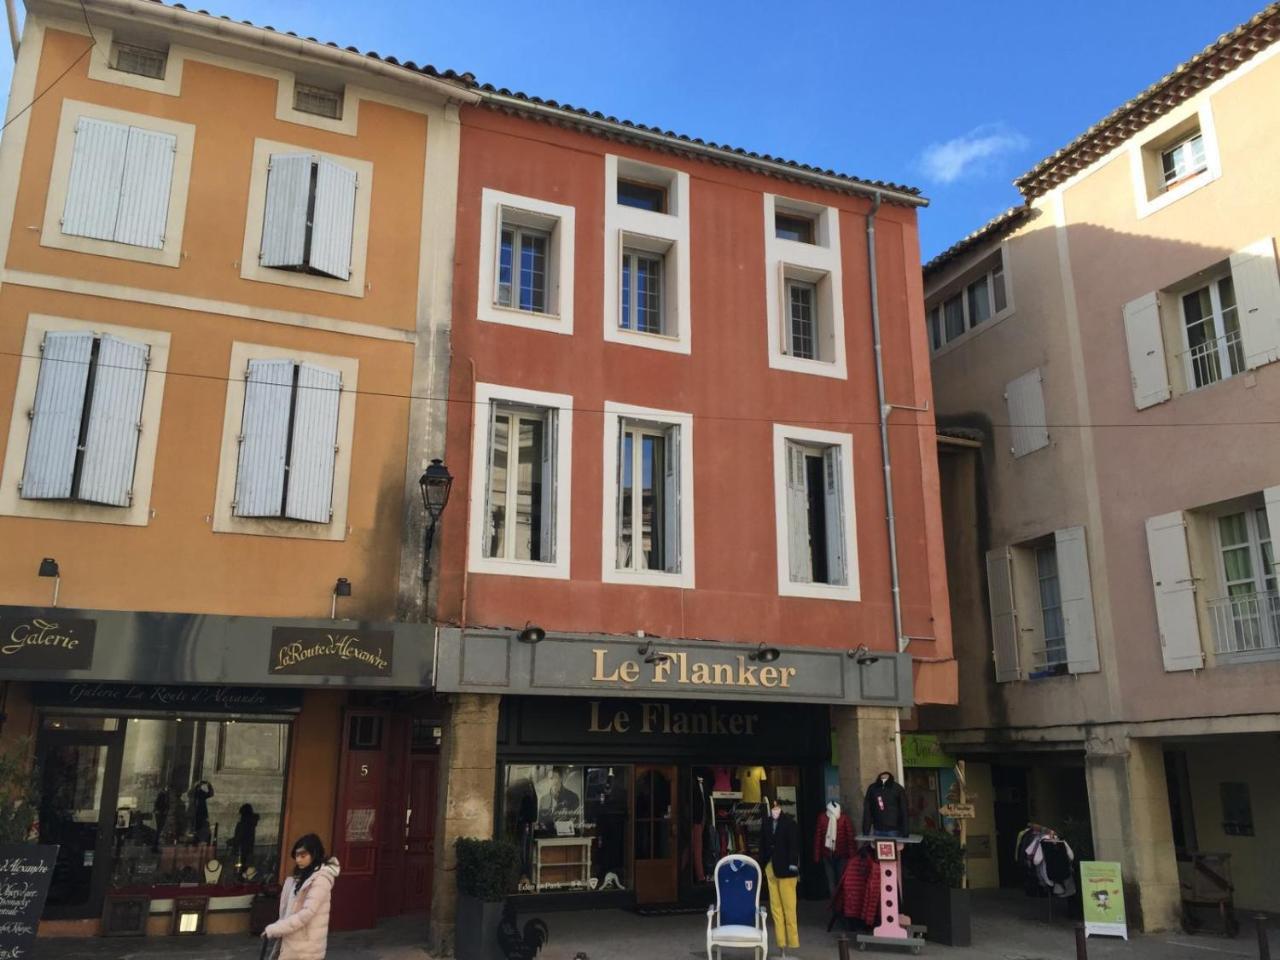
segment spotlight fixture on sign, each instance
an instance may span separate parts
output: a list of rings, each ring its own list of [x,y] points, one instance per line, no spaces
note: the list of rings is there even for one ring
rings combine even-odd
[[[454,479],[440,458],[432,459],[419,481],[427,522],[424,534],[423,583],[428,583],[430,579],[430,554],[437,523],[447,504]]]
[[[52,578],[54,582],[52,600],[52,606],[56,607],[58,602],[59,589],[60,585],[60,571],[58,563],[56,559],[47,557],[42,559],[39,567],[38,576],[42,578]]]
[[[517,640],[522,643],[529,644],[536,644],[545,639],[546,633],[544,629],[527,621],[524,627],[517,635]]]
[[[336,606],[338,597],[350,597],[352,593],[351,584],[348,578],[343,577],[339,577],[334,586],[332,595],[331,612],[331,619],[336,619]]]
[[[674,658],[668,653],[657,651],[652,640],[647,640],[637,648],[637,653],[642,656],[646,664],[651,664],[671,662]]]
[[[878,656],[870,652],[866,644],[860,644],[857,648],[847,651],[847,656],[860,666],[868,666],[875,663],[879,660]]]
[[[778,660],[781,655],[780,650],[775,647],[767,646],[762,642],[755,651],[748,655],[749,659],[762,663],[770,663]]]

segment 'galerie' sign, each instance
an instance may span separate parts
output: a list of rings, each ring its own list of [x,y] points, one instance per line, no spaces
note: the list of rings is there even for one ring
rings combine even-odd
[[[388,630],[359,631],[355,630],[276,627],[272,632],[269,670],[272,675],[293,675],[362,676],[390,677],[392,673],[393,632]]]
[[[94,620],[31,617],[27,618],[0,618],[0,667],[20,669],[24,668],[87,669],[92,665],[95,628]]]
[[[620,657],[606,648],[593,648],[592,682],[619,684],[627,686],[641,682],[654,685],[731,688],[737,690],[765,688],[787,689],[797,673],[796,667],[762,665],[750,662],[747,655],[736,655],[728,662],[705,662],[691,658],[687,651],[657,652],[649,658],[652,662]]]

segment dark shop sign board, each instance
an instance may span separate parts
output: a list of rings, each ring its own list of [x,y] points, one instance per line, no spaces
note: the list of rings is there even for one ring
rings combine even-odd
[[[40,917],[45,904],[59,848],[55,845],[1,844],[0,849],[0,960],[20,960],[32,956]]]

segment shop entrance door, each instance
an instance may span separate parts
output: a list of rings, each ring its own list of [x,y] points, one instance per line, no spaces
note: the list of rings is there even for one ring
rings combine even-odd
[[[634,850],[635,892],[636,902],[640,904],[671,903],[677,899],[677,857],[676,827],[678,820],[676,780],[677,771],[674,766],[637,765],[635,772],[634,805],[635,815]]]
[[[335,930],[367,929],[374,926],[379,916],[378,893],[380,835],[390,835],[396,825],[383,822],[386,818],[383,801],[387,772],[386,766],[391,730],[390,717],[386,711],[350,709],[345,711],[332,847],[341,864],[341,873],[331,906],[331,927]]]
[[[48,919],[77,919],[101,916],[105,892],[110,876],[115,828],[115,808],[121,768],[123,730],[45,730],[40,735],[38,751],[41,794],[39,821],[41,843],[60,846],[43,916]]]
[[[392,716],[382,821],[386,828],[379,832],[379,918],[429,911],[434,865],[434,842],[438,756],[433,752],[425,752],[415,736],[420,723],[407,716]],[[432,725],[427,723],[425,729],[430,732]]]

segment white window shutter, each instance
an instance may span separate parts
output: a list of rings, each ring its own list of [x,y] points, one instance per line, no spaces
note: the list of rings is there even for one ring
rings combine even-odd
[[[164,245],[173,168],[177,139],[171,135],[129,127],[114,239],[119,242],[161,250]]]
[[[808,497],[804,449],[788,441],[785,446],[786,452],[786,494],[789,569],[791,582],[809,583],[813,581],[812,556],[810,545]]]
[[[617,422],[617,467],[615,483],[616,499],[616,523],[615,527],[616,569],[623,570],[629,567],[632,553],[638,540],[635,530],[632,531],[632,545],[626,544],[623,539],[625,523],[631,517],[632,507],[631,498],[624,494],[624,480],[628,465],[625,439],[628,427],[627,419],[619,418]]]
[[[1134,400],[1137,409],[1142,409],[1169,400],[1171,392],[1159,311],[1158,295],[1154,291],[1127,303],[1123,309],[1124,323]]]
[[[1280,277],[1278,273],[1273,238],[1267,237],[1230,256],[1230,261],[1246,367],[1251,369],[1280,360]]]
[[[786,264],[780,260],[777,267],[777,301],[779,305],[781,348],[783,354],[789,356],[793,354],[790,300],[788,293],[786,270]]]
[[[77,496],[81,500],[115,506],[127,506],[131,503],[133,477],[141,425],[141,414],[147,375],[148,349],[146,345],[103,335],[100,340],[97,363],[95,368],[83,459]]]
[[[843,585],[848,583],[845,536],[845,482],[842,474],[841,447],[831,446],[823,451],[825,515],[828,568],[828,583]]]
[[[1195,584],[1192,576],[1186,537],[1185,515],[1180,511],[1146,519],[1146,531],[1154,590],[1157,620],[1165,671],[1199,670],[1204,664],[1195,596]]]
[[[1098,672],[1100,668],[1085,529],[1082,525],[1054,531],[1060,592],[1065,629],[1065,641],[1068,671],[1074,673]]]
[[[1005,395],[1010,426],[1011,450],[1015,458],[1024,456],[1049,444],[1049,438],[1041,372],[1038,367],[1007,384]]]
[[[539,557],[542,562],[554,562],[556,546],[556,505],[558,430],[558,411],[548,409],[544,415],[543,446],[541,478],[540,515],[540,548]]]
[[[485,479],[485,522],[483,527],[482,540],[483,556],[488,557],[504,557],[504,544],[495,540],[497,532],[493,499],[494,470],[497,458],[501,457],[503,466],[507,464],[507,447],[497,450],[497,420],[499,416],[499,409],[495,401],[489,400],[487,410],[487,430],[485,435],[487,439],[487,473]]]
[[[1018,623],[1013,590],[1012,554],[1009,547],[987,551],[986,564],[993,643],[993,655],[996,682],[1006,682],[1021,679],[1020,667]]]
[[[72,484],[94,337],[91,333],[50,332],[45,334],[35,398],[30,416],[31,421],[20,493],[24,499],[65,499],[71,496]]]
[[[77,122],[73,156],[62,220],[62,230],[64,234],[114,241],[130,128],[126,125],[81,117]]]
[[[340,371],[302,363],[298,367],[285,501],[285,516],[298,520],[327,523],[333,518],[331,513],[339,410],[342,387]]]
[[[299,267],[304,265],[308,210],[311,191],[311,178],[314,159],[311,154],[275,154],[270,157],[260,253],[260,264],[270,267]]]
[[[664,471],[664,532],[664,569],[668,572],[680,573],[682,558],[681,531],[681,500],[682,492],[680,486],[682,448],[680,426],[672,425],[666,429],[666,459]]]
[[[289,419],[292,402],[295,363],[289,360],[249,360],[245,381],[245,397],[240,436],[233,514],[243,517],[277,517],[282,515]]]
[[[357,172],[320,157],[317,162],[315,197],[309,264],[314,270],[345,281],[350,278],[351,257],[357,184]]]
[[[1280,485],[1265,488],[1264,496],[1266,515],[1272,542],[1272,548],[1274,563],[1273,574],[1280,579]]]

